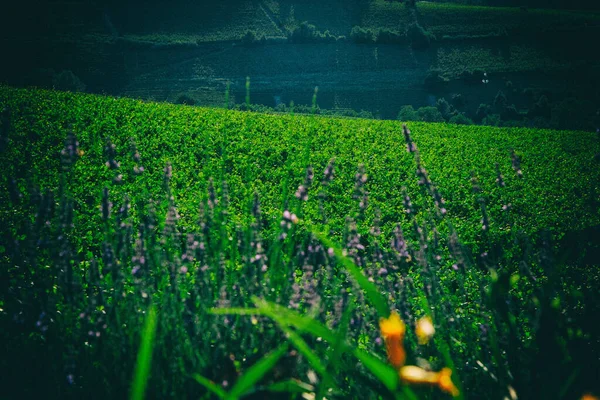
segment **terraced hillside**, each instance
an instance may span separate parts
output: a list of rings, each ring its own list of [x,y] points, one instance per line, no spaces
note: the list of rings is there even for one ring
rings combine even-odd
[[[105,7],[57,2],[31,13],[8,15],[1,40],[10,61],[0,66],[3,79],[14,86],[61,87],[56,78],[63,70],[73,71],[89,91],[150,100],[176,102],[183,96],[201,105],[222,107],[227,81],[231,84],[231,102],[242,103],[245,96],[245,77],[252,78],[252,103],[269,107],[309,104],[315,85],[320,87],[319,107],[341,113],[366,111],[376,118],[395,119],[402,106],[411,105],[415,108],[439,105],[438,101],[453,103],[454,115],[467,116],[461,121],[492,125],[549,127],[563,129],[570,127],[561,123],[562,115],[575,115],[575,128],[593,131],[597,126],[599,53],[587,50],[600,31],[600,16],[593,12],[497,7],[479,7],[418,1],[414,10],[401,3],[384,1],[350,2],[228,0],[212,4],[180,4],[167,7],[162,3],[147,4],[143,15],[137,15],[139,5]],[[328,31],[339,39],[324,42],[311,37],[299,42],[286,38],[304,22],[313,24],[317,33]],[[429,48],[413,49],[404,34],[413,23],[418,23],[432,38]],[[385,32],[393,39],[357,43],[350,33],[356,25],[375,35]],[[494,108],[495,97],[501,91],[507,96],[505,108]],[[36,18],[48,21],[35,25]]]

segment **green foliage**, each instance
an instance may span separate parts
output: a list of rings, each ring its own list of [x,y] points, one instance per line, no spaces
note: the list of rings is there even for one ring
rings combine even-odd
[[[492,113],[492,107],[487,104],[486,104],[481,103],[478,107],[477,111],[476,112],[476,117],[478,121],[483,121],[486,117]]]
[[[566,378],[582,365],[591,365],[598,357],[593,320],[599,309],[594,300],[600,278],[588,265],[598,265],[591,255],[597,248],[599,173],[594,160],[600,146],[594,133],[411,123],[412,135],[398,122],[264,114],[181,106],[52,91],[0,89],[0,143],[3,190],[0,195],[4,242],[15,246],[1,246],[0,337],[9,346],[1,370],[8,382],[7,397],[119,397],[130,390],[138,353],[147,367],[152,346],[152,362],[145,392],[161,398],[266,396],[280,390],[334,398],[430,398],[438,392],[399,385],[397,372],[385,362],[385,347],[379,344],[378,319],[395,309],[407,323],[405,346],[411,366],[417,358],[426,359],[434,371],[446,366],[463,382],[462,391],[473,398],[502,398],[511,384],[522,399],[560,392],[575,399],[594,382],[593,372],[582,368],[576,378]],[[411,325],[421,315],[432,315],[437,333],[429,345],[419,347]],[[142,328],[151,303],[157,310],[154,345]],[[31,375],[33,361],[45,372]],[[303,382],[316,372],[320,379]]]
[[[185,105],[196,105],[196,100],[191,96],[189,94],[183,93],[178,96],[174,103],[176,104]]]
[[[464,113],[458,113],[454,115],[448,120],[449,123],[463,125],[472,125],[473,121],[467,117],[466,117]]]
[[[421,50],[428,48],[432,40],[435,40],[435,36],[430,33],[423,28],[418,22],[414,22],[406,28],[406,35],[413,49]]]
[[[383,28],[378,31],[376,38],[376,43],[383,44],[403,44],[407,42],[407,37],[405,34],[385,28]]]
[[[412,105],[404,105],[400,110],[398,114],[397,119],[401,121],[416,121],[420,120],[419,117],[414,109]]]
[[[84,92],[87,86],[70,70],[64,70],[57,74],[53,78],[53,85],[55,89],[67,91],[78,92]]]
[[[287,343],[283,343],[279,348],[264,357],[258,362],[250,368],[239,378],[234,386],[228,394],[227,398],[236,399],[247,393],[252,387],[262,379],[265,374],[271,370],[288,349]]]
[[[374,31],[370,29],[358,26],[354,26],[351,31],[349,36],[352,41],[358,44],[369,44],[374,43],[376,39],[376,35]]]
[[[456,111],[452,105],[444,98],[441,98],[437,100],[436,104],[436,108],[438,109],[442,116],[445,120],[449,120],[456,112]]]
[[[155,307],[151,307],[147,315],[142,334],[142,339],[138,353],[134,375],[134,380],[130,400],[139,400],[143,399],[149,378],[152,362],[152,353],[154,345],[154,340],[156,332],[157,318]]]
[[[439,89],[448,83],[449,79],[444,72],[438,69],[429,69],[423,83],[426,88],[433,90]]]
[[[265,36],[257,34],[254,30],[250,30],[246,32],[246,33],[241,39],[241,40],[244,45],[250,45],[261,44],[265,42],[266,40]]]
[[[416,113],[420,121],[431,122],[444,122],[444,118],[440,112],[436,107],[426,106],[428,107],[422,107],[418,109]]]
[[[323,33],[317,30],[316,26],[315,26],[305,21],[300,24],[292,30],[288,32],[288,40],[293,43],[327,43],[336,42],[338,39],[338,37],[330,33],[328,30]]]

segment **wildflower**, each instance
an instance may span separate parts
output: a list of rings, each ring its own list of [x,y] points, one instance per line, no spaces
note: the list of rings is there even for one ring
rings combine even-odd
[[[599,400],[599,398],[598,397],[593,395],[589,393],[587,393],[583,395],[580,400]]]
[[[381,318],[379,323],[380,327],[381,335],[385,341],[389,361],[396,368],[403,366],[406,358],[406,354],[403,345],[403,341],[405,333],[405,325],[396,312],[392,312],[389,318]]]
[[[434,335],[435,331],[431,318],[428,316],[420,318],[417,322],[415,330],[416,336],[417,334],[419,344],[423,345],[428,343],[432,336]]]
[[[435,372],[427,371],[416,366],[405,366],[400,369],[399,374],[402,381],[408,384],[420,384],[438,386],[443,391],[447,392],[453,396],[456,396],[460,393],[453,383],[451,379],[452,370],[448,368],[444,368],[439,372]]]

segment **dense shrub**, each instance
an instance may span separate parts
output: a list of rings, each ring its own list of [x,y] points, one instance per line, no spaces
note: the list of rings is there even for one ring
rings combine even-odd
[[[338,37],[330,33],[328,30],[322,33],[317,30],[316,26],[304,21],[299,25],[292,30],[288,32],[288,40],[293,43],[328,43],[337,41]]]
[[[196,105],[197,103],[195,99],[188,94],[183,93],[185,94],[180,94],[176,99],[174,103],[176,104],[185,105]]]
[[[521,118],[521,116],[516,107],[514,104],[510,104],[512,105],[508,105],[502,110],[501,114],[501,118],[504,120],[517,120]]]
[[[472,125],[473,121],[467,117],[464,113],[457,113],[450,118],[448,122],[453,124],[466,125]]]
[[[492,126],[501,126],[502,122],[501,118],[499,114],[489,114],[483,119],[482,123],[483,125]]]
[[[435,40],[435,37],[416,22],[409,24],[406,30],[406,35],[413,49],[424,49],[428,48],[432,40]]]
[[[436,107],[429,106],[425,107],[421,107],[416,111],[420,121],[429,122],[444,122],[444,119],[442,115]]]
[[[407,36],[396,31],[393,31],[386,28],[382,28],[377,32],[376,42],[382,44],[398,44],[407,42]]]
[[[444,98],[439,98],[436,103],[436,107],[440,112],[442,116],[445,120],[449,120],[456,112],[455,108]]]
[[[506,96],[502,90],[501,90],[499,91],[498,91],[494,99],[493,104],[494,108],[497,113],[501,113],[505,111],[504,110],[508,105],[508,100]]]
[[[536,117],[551,118],[551,108],[550,103],[547,96],[541,95],[528,111],[528,117]]]
[[[401,121],[418,121],[419,117],[414,109],[412,105],[404,105],[406,106],[402,106],[398,114],[397,119]]]
[[[596,128],[591,126],[591,122],[588,113],[590,106],[584,102],[575,98],[567,98],[554,104],[551,111],[551,123],[553,128],[562,129],[573,129],[588,130]]]
[[[465,106],[466,102],[465,98],[462,94],[458,93],[454,93],[456,94],[452,94],[451,98],[451,102],[452,104],[455,108],[459,109]]]
[[[490,105],[482,103],[478,107],[478,108],[476,112],[476,119],[479,121],[483,121],[486,117],[492,113],[492,108]]]
[[[67,91],[78,92],[84,92],[87,86],[70,70],[64,70],[54,76],[53,81],[53,85],[55,89]]]
[[[359,26],[354,26],[350,33],[350,40],[358,44],[370,44],[375,42],[376,37],[376,33],[370,29],[366,28],[363,28]]]
[[[264,35],[258,35],[255,31],[251,30],[248,30],[242,38],[241,40],[244,45],[248,45],[259,44],[266,42],[266,39]]]

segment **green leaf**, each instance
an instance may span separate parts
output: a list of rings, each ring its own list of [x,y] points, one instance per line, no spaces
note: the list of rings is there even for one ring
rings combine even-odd
[[[239,315],[259,315],[264,314],[259,309],[255,308],[209,308],[209,313],[216,315],[228,315],[232,314]]]
[[[368,369],[393,393],[398,387],[398,374],[396,370],[387,363],[372,355],[359,349],[354,349],[353,353],[363,364]]]
[[[272,369],[283,355],[284,355],[288,348],[287,342],[280,346],[274,351],[264,357],[245,372],[237,381],[229,393],[228,398],[238,398],[250,390],[255,384],[259,382],[268,371]]]
[[[373,283],[368,280],[363,274],[359,267],[354,264],[351,259],[344,255],[342,248],[324,235],[313,228],[312,233],[326,246],[333,250],[336,257],[352,276],[364,291],[367,297],[376,309],[378,313],[381,317],[389,317],[390,313],[390,309],[387,301],[381,293],[380,289]]]
[[[139,400],[143,399],[150,373],[151,368],[152,354],[157,323],[157,316],[153,305],[151,306],[147,315],[142,334],[142,339],[138,353],[134,373],[134,377],[130,399],[133,400]]]
[[[303,355],[316,371],[318,373],[323,376],[324,375],[328,375],[326,368],[319,358],[310,348],[304,339],[290,328],[281,323],[276,319],[274,320],[279,323],[280,327],[284,332],[288,339],[297,350]]]
[[[227,394],[224,389],[208,379],[198,374],[194,374],[193,373],[192,378],[209,390],[220,398],[224,398],[228,395]]]
[[[269,385],[266,389],[271,392],[277,392],[298,393],[313,392],[314,388],[313,386],[304,382],[294,379],[291,379],[279,382]]]
[[[326,327],[317,321],[309,317],[305,316],[274,303],[273,303],[254,297],[253,301],[257,306],[262,315],[268,316],[273,319],[277,318],[278,321],[286,325],[295,327],[298,331],[311,333],[313,335],[321,338],[331,343],[335,342],[335,335]]]

